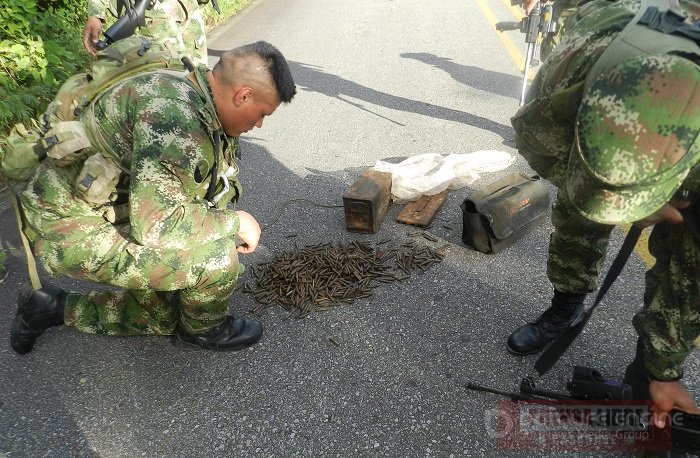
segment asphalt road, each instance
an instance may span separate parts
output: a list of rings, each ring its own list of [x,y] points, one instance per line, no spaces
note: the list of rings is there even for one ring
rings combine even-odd
[[[383,284],[371,297],[299,320],[285,319],[285,310],[269,309],[259,317],[266,330],[260,344],[238,353],[186,351],[171,345],[167,337],[115,338],[82,334],[67,328],[49,329],[29,355],[17,356],[10,350],[7,338],[19,288],[27,283],[21,246],[16,235],[13,211],[4,194],[0,209],[0,238],[8,256],[8,274],[0,291],[0,407],[0,455],[10,458],[58,457],[435,456],[560,456],[562,451],[547,453],[519,449],[494,437],[491,419],[501,397],[464,390],[466,382],[477,382],[513,391],[531,370],[536,357],[515,358],[505,351],[505,339],[514,328],[537,315],[550,300],[551,291],[545,274],[548,221],[515,245],[494,256],[477,252],[461,243],[461,203],[468,193],[510,172],[530,170],[514,149],[509,117],[517,110],[521,72],[490,22],[515,18],[499,0],[356,0],[259,0],[209,35],[210,65],[226,49],[257,40],[268,40],[286,54],[299,90],[296,98],[243,138],[242,180],[246,191],[240,207],[255,215],[266,228],[258,251],[242,259],[250,268],[296,246],[352,241],[404,243],[413,229],[394,221],[402,206],[392,205],[377,235],[347,233],[341,208],[343,191],[378,160],[396,160],[426,153],[460,153],[497,149],[516,156],[516,163],[502,172],[486,174],[470,186],[452,192],[428,232],[439,239],[430,246],[449,244],[445,260],[405,282]],[[611,378],[621,379],[636,343],[630,317],[642,302],[644,262],[635,254],[588,326],[557,366],[537,383],[542,387],[563,392],[574,364],[595,367]],[[235,315],[251,316],[254,299],[238,290],[230,306]],[[97,286],[64,278],[49,280],[69,290],[87,291]],[[688,360],[686,383],[698,387],[698,352]],[[615,230],[610,253],[620,246],[625,233]],[[569,456],[629,456],[624,454],[583,452]],[[520,36],[514,31],[510,38],[523,53]],[[251,279],[249,269],[241,283]]]

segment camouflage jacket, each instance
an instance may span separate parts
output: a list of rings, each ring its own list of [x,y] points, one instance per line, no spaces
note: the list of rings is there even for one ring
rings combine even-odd
[[[512,119],[516,134],[516,144],[523,155],[537,172],[558,186],[562,186],[569,156],[574,143],[577,117],[583,95],[584,83],[589,72],[597,59],[634,16],[640,5],[639,0],[622,0],[611,2],[604,0],[594,0],[578,9],[568,20],[566,26],[567,32],[561,35],[561,42],[552,52],[551,57],[538,73],[532,83],[525,102]],[[695,166],[683,184],[683,188],[694,191],[700,191],[700,167]],[[657,108],[650,103],[650,109]]]
[[[204,199],[209,183],[208,175],[214,162],[214,144],[212,139],[219,126],[211,100],[210,89],[206,83],[206,68],[198,67],[205,88],[200,89],[195,81],[167,73],[153,73],[141,75],[123,81],[100,96],[95,103],[95,115],[102,137],[121,158],[123,167],[129,171],[128,196],[129,223],[125,230],[131,240],[141,245],[177,249],[236,235],[240,223],[235,212],[226,208],[226,203],[238,197],[240,188],[234,174],[229,179],[232,185],[225,190],[220,180],[216,192],[226,191],[218,208],[212,208]],[[43,162],[22,193],[21,198],[27,221],[42,239],[59,239],[71,231],[98,231],[101,226],[110,223],[104,219],[104,208],[96,208],[75,196],[74,187],[81,163],[61,168],[48,159]],[[238,139],[222,137],[222,155],[218,163],[219,177],[230,167],[237,171],[235,160]]]

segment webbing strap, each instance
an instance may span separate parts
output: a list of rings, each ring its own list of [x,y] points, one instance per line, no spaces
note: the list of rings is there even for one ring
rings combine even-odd
[[[561,336],[551,344],[537,360],[534,366],[539,375],[543,375],[547,373],[567,350],[571,344],[581,332],[592,315],[595,309],[600,303],[607,292],[621,272],[641,235],[642,229],[634,225],[630,229],[625,239],[621,248],[604,279],[600,289],[593,304],[584,314],[582,321],[568,330],[565,334]]]
[[[691,206],[681,210],[680,211],[683,216],[684,223],[686,227],[695,238],[700,242],[700,200],[694,202]]]
[[[185,77],[195,88],[199,90],[205,100],[205,108],[211,117],[211,121],[213,125],[211,134],[214,147],[214,162],[210,172],[210,179],[208,188],[204,199],[208,201],[214,207],[216,203],[212,201],[218,182],[218,169],[222,154],[221,147],[221,133],[223,130],[216,111],[214,102],[207,88],[207,84],[205,81],[205,77],[199,69],[195,69],[195,71],[191,72]]]
[[[8,189],[12,199],[20,235],[26,255],[27,269],[30,281],[34,290],[40,289],[42,286],[37,269],[36,263],[29,240],[26,235],[24,229],[24,222],[18,197],[14,189],[11,185],[8,185]]]
[[[685,18],[674,11],[662,11],[655,7],[650,7],[645,10],[643,15],[639,20],[639,24],[644,24],[649,28],[667,34],[675,34],[682,35],[696,42],[700,42],[700,28],[694,24],[689,24],[684,21]]]

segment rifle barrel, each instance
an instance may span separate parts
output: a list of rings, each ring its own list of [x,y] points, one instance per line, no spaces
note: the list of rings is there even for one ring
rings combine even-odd
[[[469,382],[465,384],[465,388],[468,390],[487,392],[498,395],[511,398],[513,400],[533,400],[537,398],[527,395],[521,393],[511,392],[501,390],[472,383]]]

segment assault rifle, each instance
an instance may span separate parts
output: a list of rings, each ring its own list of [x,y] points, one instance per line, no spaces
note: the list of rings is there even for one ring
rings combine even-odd
[[[533,377],[526,377],[522,379],[518,392],[510,392],[468,382],[464,385],[467,390],[487,392],[510,398],[514,401],[586,401],[612,401],[608,410],[613,413],[605,418],[606,425],[612,426],[614,422],[614,412],[624,413],[633,411],[641,406],[632,402],[632,389],[629,385],[612,380],[606,380],[597,370],[575,365],[572,378],[567,384],[567,393],[561,393],[537,388]],[[660,442],[671,446],[674,453],[687,453],[700,456],[700,416],[674,410],[669,413],[670,426],[661,431],[652,424],[643,422],[643,417],[638,418],[639,422],[636,426],[643,427],[648,431],[654,430],[655,436]],[[581,403],[580,407],[585,408],[586,404]],[[604,425],[597,422],[597,426]]]
[[[520,100],[520,107],[524,104],[528,80],[529,67],[534,64],[533,59],[539,35],[554,35],[557,31],[557,23],[552,18],[553,8],[551,3],[547,3],[543,8],[539,1],[529,15],[518,22],[512,22],[508,21],[496,23],[496,29],[501,32],[503,31],[518,30],[525,35],[525,41],[527,45],[526,57],[523,72],[523,81]],[[522,4],[522,0],[511,0],[511,5],[517,5]]]
[[[471,383],[466,383],[465,388],[471,390],[488,392],[509,397],[514,400],[542,400],[546,399],[563,400],[632,400],[632,390],[629,385],[620,383],[613,380],[605,380],[597,370],[575,365],[572,378],[567,384],[568,395],[561,393],[537,388],[533,377],[526,377],[522,379],[519,393],[507,392]]]
[[[116,41],[132,36],[138,27],[145,26],[145,14],[147,10],[153,7],[154,0],[137,0],[133,3],[129,0],[117,0],[117,11],[118,17],[117,21],[104,32],[105,39],[97,42],[96,47],[101,51],[111,44]]]

